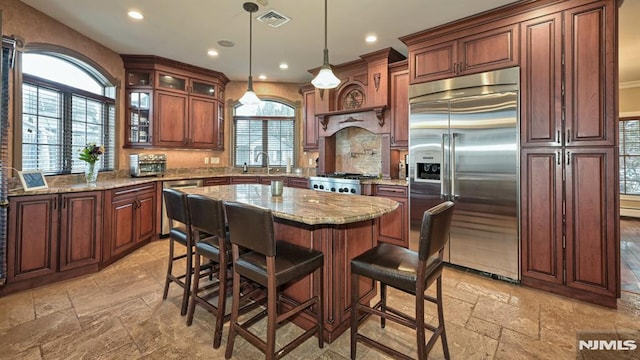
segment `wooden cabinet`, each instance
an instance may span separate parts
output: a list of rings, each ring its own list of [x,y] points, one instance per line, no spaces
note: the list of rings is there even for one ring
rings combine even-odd
[[[98,264],[101,260],[103,196],[102,191],[74,193],[61,195],[60,226],[60,254],[59,259],[60,271],[68,270],[88,265]]]
[[[213,178],[209,178],[204,180],[203,185],[206,186],[211,186],[226,185],[230,184],[230,178],[228,177],[217,177]]]
[[[232,176],[230,180],[230,184],[260,184],[260,177],[258,176]]]
[[[97,268],[100,259],[102,239],[102,191],[76,193],[12,197],[10,201],[8,249],[8,283],[34,279],[34,286],[46,282],[46,275],[57,276],[57,273],[93,265]]]
[[[58,201],[58,195],[44,195],[40,196],[26,196],[10,198],[7,255],[7,264],[8,268],[7,279],[8,283],[54,274],[58,269],[58,226],[59,222]]]
[[[390,147],[397,148],[407,149],[408,145],[409,113],[409,98],[408,94],[409,88],[409,73],[405,65],[398,70],[390,73],[390,80],[391,128],[391,138]],[[401,63],[406,65],[406,61]]]
[[[315,91],[313,87],[309,88],[311,89],[305,88],[301,91],[303,98],[304,115],[303,122],[303,149],[306,151],[317,151],[318,147],[318,134],[319,136],[318,122],[315,116]]]
[[[390,243],[409,248],[408,240],[409,236],[408,232],[409,224],[408,208],[407,187],[403,186],[383,185],[375,185],[375,196],[385,197],[398,202],[400,206],[392,212],[384,215],[378,219],[378,240],[384,242]]]
[[[615,30],[607,25],[615,23],[616,2],[607,0],[592,3],[528,20],[522,23],[522,58],[521,77],[522,83],[521,136],[523,149],[521,153],[522,280],[524,284],[615,308],[619,289],[619,235],[616,223],[619,211],[617,192],[618,180],[615,141],[617,126],[615,96]]]
[[[105,195],[105,226],[103,254],[103,263],[109,263],[125,255],[132,249],[149,240],[156,235],[156,211],[157,203],[155,182],[141,185],[126,187],[107,191]]]
[[[150,147],[157,146],[164,147],[224,150],[224,87],[229,80],[223,74],[155,56],[122,55],[128,75],[128,89],[126,130],[128,134],[125,147]]]
[[[297,188],[305,189],[309,189],[309,181],[307,178],[303,178],[291,177],[288,180],[288,185],[286,186]]]
[[[288,186],[288,177],[282,176],[263,176],[265,177],[260,177],[260,179],[259,183],[265,185],[270,185],[272,181],[279,180],[283,182],[283,186]]]
[[[519,56],[518,35],[519,25],[518,23],[496,28],[492,25],[481,26],[473,31],[467,31],[470,35],[444,42],[432,40],[410,46],[409,68],[411,84],[435,80],[519,65]]]

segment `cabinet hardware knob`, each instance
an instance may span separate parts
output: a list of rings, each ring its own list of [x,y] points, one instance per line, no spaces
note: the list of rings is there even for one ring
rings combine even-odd
[[[569,152],[567,152],[567,165],[570,165],[571,153]]]
[[[571,134],[570,129],[567,129],[567,137],[566,141],[568,144],[571,140]]]

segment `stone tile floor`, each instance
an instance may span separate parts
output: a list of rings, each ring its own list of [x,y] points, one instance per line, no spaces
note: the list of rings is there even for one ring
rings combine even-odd
[[[620,225],[621,259],[621,289],[640,294],[640,219],[634,218],[620,218]]]
[[[179,316],[180,290],[172,285],[169,298],[163,302],[162,295],[168,241],[162,240],[150,244],[95,274],[7,296],[0,298],[0,359],[223,359],[229,325],[225,325],[222,347],[216,350],[211,347],[214,316],[201,309],[197,309],[193,325],[187,328],[184,317]],[[444,294],[445,318],[452,359],[576,359],[576,331],[597,330],[612,333],[640,330],[640,295],[624,292],[615,310],[580,302],[512,284],[490,279],[456,269],[446,268],[444,274]],[[362,328],[372,337],[393,345],[404,353],[417,356],[413,332],[391,323],[381,330],[376,319],[369,319]],[[349,335],[346,333],[320,350],[314,337],[288,355],[285,359],[349,359]],[[264,359],[263,354],[238,336],[233,355],[233,359]],[[411,296],[390,290],[389,301],[399,308],[413,309]],[[387,359],[383,355],[360,344],[358,348],[358,359]],[[287,324],[278,333],[279,343],[302,332],[294,324]],[[434,360],[443,358],[439,340],[430,355]],[[435,312],[428,307],[427,321],[433,321]],[[637,351],[631,358],[640,358],[640,350]],[[258,329],[264,322],[253,326]]]

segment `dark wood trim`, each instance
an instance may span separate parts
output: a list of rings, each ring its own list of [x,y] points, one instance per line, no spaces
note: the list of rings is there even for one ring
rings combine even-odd
[[[175,72],[176,69],[197,74],[208,77],[215,77],[219,79],[223,86],[230,82],[230,79],[224,74],[220,72],[184,63],[174,60],[158,56],[150,55],[142,55],[122,54],[121,56],[125,64],[127,69],[144,68],[149,68],[150,63],[154,64],[152,68],[156,69],[155,65],[160,65],[159,69],[168,70],[161,67],[163,66],[169,67]]]
[[[582,290],[573,288],[569,288],[564,285],[558,285],[532,278],[524,277],[520,280],[522,285],[540,290],[545,292],[549,292],[569,298],[596,304],[615,309],[617,306],[617,300],[615,296],[605,296]]]

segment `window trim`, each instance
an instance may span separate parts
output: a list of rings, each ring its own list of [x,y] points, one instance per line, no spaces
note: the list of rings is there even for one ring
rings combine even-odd
[[[302,139],[302,100],[293,100],[282,97],[262,94],[258,94],[259,98],[264,101],[272,101],[281,103],[291,107],[294,109],[294,135],[293,152],[292,167],[297,167],[300,151]],[[228,118],[231,119],[229,126],[229,141],[230,145],[229,158],[229,166],[239,168],[243,166],[235,166],[235,150],[236,146],[235,131],[235,118],[251,118],[253,117],[241,116],[235,116],[236,108],[243,105],[237,100],[228,100]],[[273,118],[287,119],[290,117],[274,117]]]
[[[622,122],[627,121],[636,121],[640,122],[640,113],[636,116],[629,116],[619,117],[618,122],[618,138],[618,145],[619,149],[618,154],[618,174],[624,167],[626,170],[626,165],[624,165],[620,158],[625,158],[630,155],[624,155],[622,150],[624,149],[623,144],[624,139],[620,135],[620,131],[623,127]],[[624,188],[625,190],[624,192],[622,191],[623,187],[619,186],[619,196],[625,196],[640,197],[640,193],[634,194],[628,194],[626,191],[626,175],[624,178],[620,177],[619,182],[620,184],[624,182],[625,184]],[[640,156],[640,155],[631,155],[636,157]],[[624,163],[626,164],[626,160]]]
[[[23,99],[22,94],[22,86],[24,81],[22,61],[22,55],[25,53],[34,53],[56,57],[70,62],[81,68],[94,77],[106,87],[114,87],[115,99],[108,98],[110,101],[114,101],[114,107],[115,111],[114,116],[114,154],[113,170],[119,169],[119,158],[117,150],[121,141],[119,134],[120,126],[121,85],[121,81],[113,76],[103,67],[93,60],[82,54],[74,50],[57,45],[42,43],[30,43],[16,50],[15,64],[13,70],[13,110],[12,163],[15,168],[22,169],[22,119],[23,115],[22,110]],[[91,97],[101,96],[100,95],[91,93]],[[82,96],[82,90],[78,89],[78,94]],[[46,80],[42,79],[43,84],[46,84]],[[37,78],[31,75],[30,78]]]

